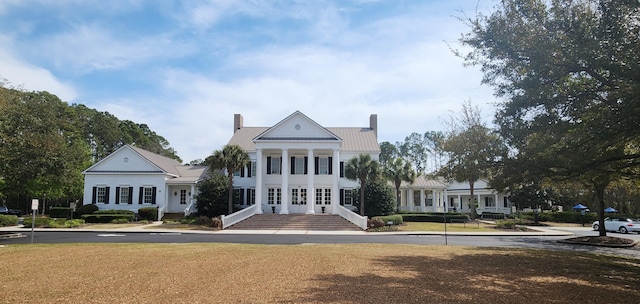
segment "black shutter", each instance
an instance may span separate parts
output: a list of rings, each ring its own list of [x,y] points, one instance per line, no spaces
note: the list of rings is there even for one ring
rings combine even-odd
[[[110,187],[105,187],[105,202],[103,203],[108,204],[109,202],[109,197],[110,191]]]
[[[345,162],[341,161],[339,167],[340,165],[340,177],[344,177],[344,163]]]
[[[267,158],[267,172],[266,172],[267,174],[271,174],[271,158],[269,155]]]
[[[304,173],[305,175],[308,174],[308,157],[304,157]]]
[[[317,175],[319,174],[319,157],[314,157],[314,162],[315,166],[314,167],[314,172],[315,170],[314,174]]]
[[[295,172],[295,157],[291,157],[290,160],[291,167],[290,170],[290,174],[295,174],[298,172]]]
[[[340,205],[344,205],[344,191],[345,191],[344,189],[340,189]]]
[[[240,177],[245,177],[245,173],[244,171],[245,167],[241,167],[243,168],[240,168]]]
[[[93,187],[93,189],[91,204],[96,204],[96,203],[97,187]]]
[[[140,187],[139,190],[139,204],[143,204],[143,203],[144,187]]]
[[[131,204],[132,204],[133,189],[134,189],[133,187],[129,187],[129,191],[128,202],[126,203]]]
[[[244,199],[244,192],[246,192],[242,189],[241,188],[239,192],[240,196],[240,202],[241,206],[243,204],[245,204]]]
[[[156,187],[152,187],[152,204],[156,204],[156,189],[157,189]]]
[[[282,164],[283,160],[282,157],[280,157],[278,158],[279,162],[279,172],[276,174],[282,174]]]
[[[485,198],[485,206],[486,208],[489,204],[488,199],[490,198],[486,197]]]
[[[115,200],[115,204],[119,204],[120,194],[120,187],[116,187],[116,189],[115,196],[116,194]]]
[[[332,157],[328,157],[328,174],[331,175],[332,175],[333,171],[332,173]]]
[[[247,177],[251,178],[252,176],[252,162],[249,162],[248,166],[247,167]]]

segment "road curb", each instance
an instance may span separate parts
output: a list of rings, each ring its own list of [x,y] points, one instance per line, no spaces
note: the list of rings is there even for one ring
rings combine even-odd
[[[8,239],[25,237],[27,236],[22,234],[23,233],[6,232],[0,232],[0,240],[3,239]]]

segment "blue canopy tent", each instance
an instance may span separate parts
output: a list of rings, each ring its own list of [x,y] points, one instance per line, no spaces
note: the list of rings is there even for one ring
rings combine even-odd
[[[584,210],[588,208],[588,207],[585,206],[581,204],[578,204],[572,207],[575,210]]]
[[[605,211],[603,212],[608,213],[616,213],[617,211],[617,210],[611,207],[609,207],[603,210]]]

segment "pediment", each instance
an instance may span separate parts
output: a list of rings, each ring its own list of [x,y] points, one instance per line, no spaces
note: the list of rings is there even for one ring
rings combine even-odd
[[[275,125],[266,130],[253,139],[254,142],[261,141],[319,141],[317,140],[340,142],[343,140],[339,137],[300,112],[298,110]]]
[[[163,173],[163,170],[142,156],[133,149],[127,145],[125,145],[98,162],[86,170],[85,173],[110,172],[120,172],[124,173],[128,172]]]

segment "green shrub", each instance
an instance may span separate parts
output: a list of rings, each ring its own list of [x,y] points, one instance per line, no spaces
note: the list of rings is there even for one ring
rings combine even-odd
[[[133,211],[129,210],[117,210],[111,209],[113,210],[101,210],[93,212],[92,214],[117,214],[132,215],[132,216],[136,214]]]
[[[513,221],[507,220],[500,220],[496,221],[496,226],[497,228],[506,229],[513,229],[515,228],[515,224]]]
[[[69,220],[58,218],[49,218],[49,219],[44,227],[49,228],[72,228],[80,226],[84,224],[84,220],[79,219]]]
[[[0,215],[0,227],[9,226],[14,226],[18,225],[18,217],[14,215]]]
[[[130,222],[130,221],[124,218],[116,218],[111,221],[112,224],[125,224]]]
[[[158,209],[155,207],[144,207],[139,209],[138,210],[138,215],[139,219],[143,220],[156,221],[158,216]]]
[[[36,217],[34,227],[49,227],[48,223],[50,219],[51,218],[45,217]],[[25,217],[23,222],[24,228],[28,228],[32,227],[33,219],[32,217]]]
[[[403,222],[433,222],[444,223],[445,219],[445,213],[431,213],[429,214],[402,214]],[[446,218],[447,222],[454,221],[469,221],[469,216],[464,214],[460,214],[456,213],[452,214],[447,213]]]
[[[389,222],[392,222],[392,225],[399,225],[403,223],[403,219],[401,215],[388,215],[390,216],[386,216],[374,217],[381,219],[386,226]]]
[[[544,222],[572,223],[581,223],[584,221],[585,223],[589,223],[598,220],[597,213],[593,212],[589,212],[582,216],[581,212],[570,211],[568,212],[546,212],[538,214],[538,220]],[[519,214],[522,219],[534,221],[534,212],[524,212]]]
[[[83,219],[88,223],[111,223],[113,220],[118,219],[125,219],[130,222],[134,220],[134,214],[87,214],[82,216]]]
[[[179,223],[182,224],[195,224],[197,219],[194,217],[187,217],[185,218],[179,219]]]
[[[51,218],[69,218],[71,217],[72,209],[68,207],[51,207],[48,211],[50,219]]]
[[[75,213],[74,216],[74,217],[78,218],[85,214],[90,214],[95,212],[99,210],[99,208],[94,204],[86,204],[88,205],[83,205],[77,208]]]

